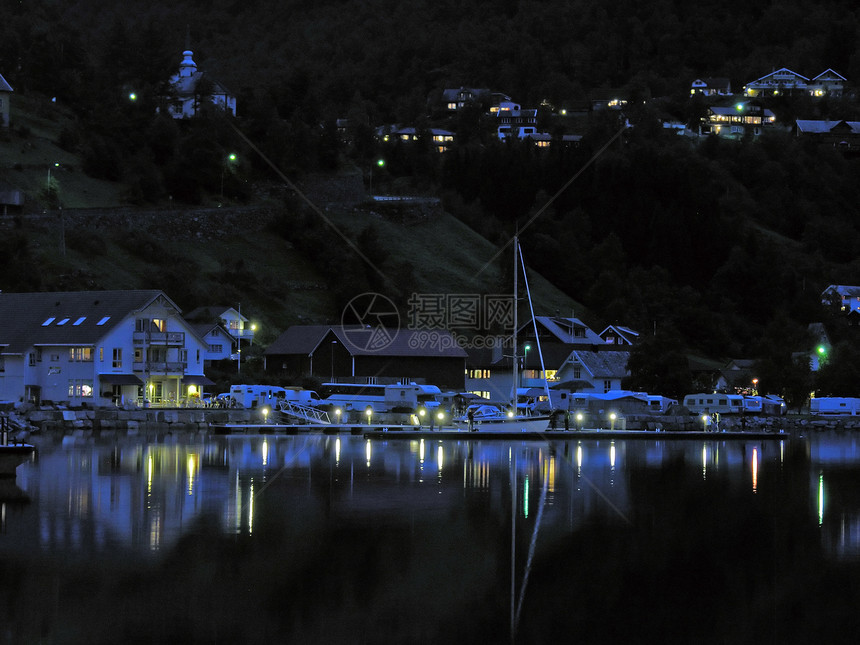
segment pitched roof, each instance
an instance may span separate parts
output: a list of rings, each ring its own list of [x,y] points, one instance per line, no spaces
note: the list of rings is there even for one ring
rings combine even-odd
[[[8,83],[2,75],[0,75],[0,91],[11,92],[13,91],[13,89]]]
[[[562,342],[568,344],[593,344],[598,345],[603,343],[602,339],[584,323],[576,318],[568,318],[544,316],[536,316],[534,320]],[[574,331],[578,329],[584,330],[584,336],[576,336]],[[531,325],[530,321],[527,325]]]
[[[805,120],[797,119],[795,123],[798,132],[809,134],[820,134],[832,132],[838,128],[850,130],[851,134],[860,134],[860,121],[850,121],[838,120],[834,121],[828,120]]]
[[[160,297],[179,313],[179,308],[160,290],[125,290],[118,291],[45,292],[35,293],[0,293],[0,345],[3,354],[19,354],[34,346],[59,345],[94,345],[127,316],[143,309]]]
[[[309,355],[318,348],[329,334],[333,335],[352,356],[382,356],[421,357],[432,356],[466,358],[468,354],[455,340],[448,330],[420,330],[314,325],[298,325],[289,328],[263,352],[267,355]]]
[[[837,80],[846,81],[847,79],[843,76],[831,68],[828,69],[813,78],[813,82],[821,80]]]
[[[627,365],[630,354],[625,351],[595,351],[575,350],[573,353],[594,378],[622,378],[628,374]]]

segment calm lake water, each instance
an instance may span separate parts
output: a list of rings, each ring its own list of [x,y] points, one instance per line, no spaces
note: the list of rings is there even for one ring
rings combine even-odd
[[[417,438],[368,439],[357,436],[171,436],[41,442],[36,460],[19,467],[15,483],[3,482],[0,496],[0,643],[629,643],[857,643],[860,639],[860,437],[849,432],[748,440],[655,440],[585,437],[553,442]]]

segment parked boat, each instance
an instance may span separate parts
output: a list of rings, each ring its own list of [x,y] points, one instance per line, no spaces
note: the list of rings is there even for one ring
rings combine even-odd
[[[470,405],[465,415],[454,420],[455,425],[472,431],[483,432],[510,432],[514,433],[531,432],[543,432],[548,429],[551,419],[549,415],[533,415],[521,413],[518,405],[519,375],[519,360],[517,342],[518,322],[517,313],[518,291],[518,275],[521,266],[526,284],[526,290],[528,295],[528,286],[524,263],[522,261],[518,239],[515,235],[513,242],[514,252],[513,296],[514,300],[513,312],[512,355],[512,382],[510,407],[507,411],[491,405]],[[534,313],[531,309],[530,294],[528,298],[532,321],[534,321]],[[551,404],[551,396],[545,381],[545,389]],[[540,354],[540,346],[538,340],[538,351]]]

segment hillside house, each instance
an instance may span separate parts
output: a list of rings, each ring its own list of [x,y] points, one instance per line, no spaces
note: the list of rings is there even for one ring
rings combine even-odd
[[[830,68],[810,80],[806,77],[786,68],[782,68],[744,85],[744,95],[748,97],[754,97],[809,94],[808,95],[819,98],[826,97],[842,97],[847,81],[842,75]]]
[[[845,151],[855,151],[860,150],[860,121],[851,121],[839,120],[835,121],[825,120],[796,120],[793,130],[796,137],[812,139],[818,143],[832,146]]]
[[[209,305],[196,308],[188,313],[184,318],[191,323],[208,325],[211,333],[215,324],[220,325],[230,338],[230,349],[229,358],[239,360],[243,346],[250,346],[253,342],[257,326],[241,313],[241,306],[237,308],[221,305]],[[223,346],[220,350],[210,352],[214,360],[214,355],[222,353],[227,347]]]
[[[841,311],[847,314],[853,311],[860,312],[860,286],[844,285],[830,285],[821,293],[821,304],[827,306],[838,305]]]
[[[751,97],[806,94],[809,81],[808,78],[786,68],[781,68],[770,73],[745,85],[743,89],[744,96]]]
[[[0,128],[8,128],[10,125],[10,102],[13,89],[5,79],[0,74]]]
[[[220,83],[199,69],[193,59],[193,53],[190,49],[183,52],[183,59],[179,66],[178,72],[169,79],[173,94],[167,108],[169,114],[176,119],[189,118],[195,116],[199,111],[203,102],[208,101],[234,116],[236,115],[236,98]]]
[[[722,137],[736,139],[747,135],[758,136],[762,133],[763,128],[773,125],[776,119],[774,113],[755,102],[743,102],[727,107],[712,106],[708,108],[708,112],[699,129],[699,135],[715,134]]]
[[[808,84],[807,89],[810,95],[816,97],[824,97],[828,96],[836,98],[842,97],[847,81],[845,77],[831,69],[829,69],[813,78]]]
[[[180,315],[180,310],[163,292],[155,290],[26,293],[0,293],[0,400],[40,404],[49,401],[71,406],[146,405],[178,406],[198,402],[203,387],[213,383],[203,375],[205,343]]]
[[[447,112],[455,112],[470,104],[480,104],[487,100],[491,94],[489,89],[460,87],[456,89],[444,89],[442,93],[442,101]]]
[[[617,325],[609,325],[603,331],[598,334],[605,344],[619,346],[630,347],[639,341],[639,333],[630,328]]]
[[[695,79],[691,84],[691,95],[700,94],[706,96],[731,96],[731,84],[729,78],[703,78]]]
[[[432,143],[433,149],[440,153],[444,152],[454,145],[455,134],[450,131],[438,128],[428,128],[423,131],[414,127],[406,127],[395,125],[381,127],[376,130],[377,138],[386,143],[390,143],[396,141],[401,141],[405,143],[410,143],[419,141],[422,136],[428,137]]]

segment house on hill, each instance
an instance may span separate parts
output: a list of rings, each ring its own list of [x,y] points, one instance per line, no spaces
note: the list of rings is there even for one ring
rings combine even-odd
[[[377,329],[319,325],[300,325],[290,327],[264,351],[264,370],[271,374],[283,374],[294,379],[311,378],[327,381],[377,383],[416,382],[436,385],[443,389],[463,391],[466,353],[447,330]]]
[[[169,79],[173,94],[167,108],[170,115],[176,119],[189,118],[196,115],[204,101],[208,101],[235,116],[236,112],[236,98],[219,82],[213,79],[206,73],[198,69],[191,50],[185,50],[183,54],[183,59],[176,74]]]
[[[707,96],[729,96],[732,94],[730,80],[727,78],[710,78],[705,78],[695,79],[691,84],[691,95],[700,94]]]
[[[10,100],[13,89],[4,78],[0,74],[0,128],[8,128],[10,125]]]
[[[708,108],[707,116],[703,118],[699,131],[700,135],[714,134],[725,138],[738,139],[748,135],[759,136],[765,127],[773,125],[776,119],[773,112],[756,102],[743,102],[730,106],[713,106]]]
[[[0,293],[0,400],[41,404],[49,401],[70,406],[146,405],[179,406],[198,401],[203,387],[213,383],[203,375],[205,343],[180,315],[180,310],[163,292],[153,290],[24,293]]]

